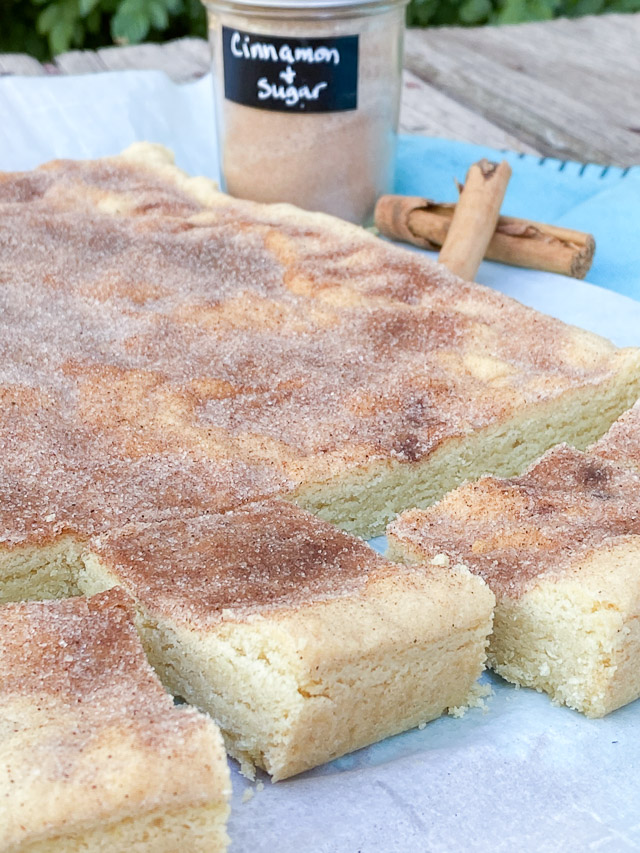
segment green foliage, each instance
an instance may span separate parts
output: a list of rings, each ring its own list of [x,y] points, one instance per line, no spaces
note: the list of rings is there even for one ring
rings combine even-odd
[[[186,35],[206,36],[205,11],[199,0],[0,0],[0,52],[26,52],[42,60],[73,48],[93,49],[110,44],[134,44],[143,41],[159,41]],[[416,26],[503,24],[547,19],[559,16],[572,17],[603,12],[640,12],[640,0],[411,0],[408,10],[408,24]]]
[[[4,0],[0,5],[0,52],[23,52],[31,54],[41,60],[46,58],[47,54],[46,43],[36,32],[36,20],[39,11],[35,5],[21,0]]]
[[[198,0],[0,0],[0,52],[20,51],[29,53],[42,60],[73,48],[91,49],[111,44],[134,44],[144,41],[161,41],[186,35],[206,36],[206,17],[204,8]]]
[[[640,11],[640,0],[411,0],[408,11],[408,24],[415,26],[425,26],[452,25],[475,26],[486,24],[506,24],[549,19],[562,16],[569,17],[606,12],[631,12]]]

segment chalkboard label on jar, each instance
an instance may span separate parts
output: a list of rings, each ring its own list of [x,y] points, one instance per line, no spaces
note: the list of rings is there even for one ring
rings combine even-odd
[[[358,67],[358,35],[323,38],[285,38],[247,32],[223,26],[222,31],[225,98],[236,103],[265,110],[287,112],[320,113],[353,110],[357,109]]]

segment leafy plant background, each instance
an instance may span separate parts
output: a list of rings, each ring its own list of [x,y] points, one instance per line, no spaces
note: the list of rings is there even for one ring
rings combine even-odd
[[[110,44],[134,44],[143,41],[160,41],[187,35],[206,36],[205,11],[199,0],[0,0],[0,52],[26,52],[42,60],[73,48],[91,49]],[[627,12],[640,11],[640,0],[411,0],[408,9],[408,23],[415,26],[499,24],[548,19],[559,16],[571,17],[610,11]]]

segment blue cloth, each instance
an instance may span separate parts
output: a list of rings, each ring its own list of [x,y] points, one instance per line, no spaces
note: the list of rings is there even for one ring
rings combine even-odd
[[[588,281],[640,300],[640,166],[624,169],[528,156],[450,140],[413,136],[400,137],[397,160],[395,192],[403,194],[416,195],[444,201],[455,201],[458,196],[453,177],[462,182],[469,166],[482,157],[494,160],[507,159],[513,171],[502,210],[503,214],[556,224],[592,233],[596,240],[596,252],[593,266],[587,276]]]

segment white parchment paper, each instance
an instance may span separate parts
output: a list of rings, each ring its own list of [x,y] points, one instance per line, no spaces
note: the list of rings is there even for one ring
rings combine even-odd
[[[493,691],[485,710],[471,710],[461,720],[447,717],[348,756],[296,778],[273,785],[264,776],[264,789],[244,780],[233,764],[234,800],[229,829],[234,853],[247,851],[337,853],[496,853],[506,851],[625,853],[640,850],[640,701],[595,722],[565,708],[554,707],[544,695],[512,687],[486,674]],[[173,147],[178,164],[193,173],[217,177],[210,79],[178,87],[160,72],[118,72],[80,77],[0,78],[0,170],[27,169],[54,157],[91,157],[113,154],[135,140],[146,139]],[[479,280],[546,312],[609,337],[620,345],[640,345],[640,303],[609,291],[558,276],[486,264],[481,267]],[[255,795],[243,804],[243,792],[250,787]]]

